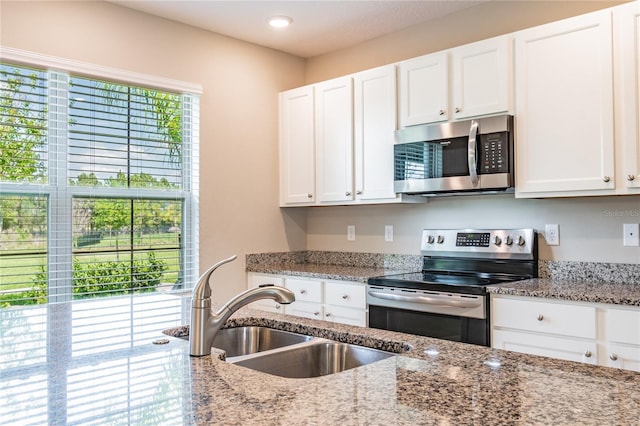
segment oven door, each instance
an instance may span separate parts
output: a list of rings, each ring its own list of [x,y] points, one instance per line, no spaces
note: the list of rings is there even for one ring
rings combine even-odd
[[[417,291],[409,289],[404,289],[368,286],[367,293],[367,300],[369,315],[369,327],[412,334],[486,346],[490,345],[489,335],[488,302],[486,296],[454,294],[439,292]]]

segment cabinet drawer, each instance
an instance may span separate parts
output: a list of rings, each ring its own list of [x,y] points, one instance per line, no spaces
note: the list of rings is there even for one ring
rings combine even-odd
[[[294,292],[296,301],[301,301],[318,303],[322,303],[322,283],[319,281],[302,279],[286,278],[285,281],[285,286]]]
[[[606,340],[615,342],[640,345],[640,311],[622,309],[608,308],[606,311],[606,318],[605,322],[606,326]]]
[[[325,282],[325,303],[331,305],[361,309],[366,309],[366,290],[364,284],[354,283],[345,283]]]
[[[493,326],[569,336],[596,339],[596,308],[591,306],[583,306],[568,304],[522,300],[495,298],[492,302],[492,312]]]

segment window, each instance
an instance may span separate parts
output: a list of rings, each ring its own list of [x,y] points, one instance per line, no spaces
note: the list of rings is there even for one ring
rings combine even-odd
[[[142,378],[158,367],[147,362],[145,351],[161,330],[188,323],[189,299],[173,295],[195,284],[198,274],[198,168],[199,86],[98,67],[3,48],[0,64],[0,376],[7,377],[6,388],[20,389],[21,399],[8,401],[0,391],[0,403],[9,408],[7,414],[12,420],[46,422],[53,412],[58,419],[62,412],[69,422],[85,423],[109,417],[115,421],[138,416],[152,422],[149,413],[138,412],[139,392],[128,395],[112,395],[110,384],[79,380],[91,372],[84,367],[95,365],[97,358],[115,374],[114,380],[131,380],[131,389],[149,386]],[[68,398],[62,405],[58,395],[48,388],[47,376],[52,372],[67,369]],[[167,393],[159,403],[172,413],[182,406],[180,389],[174,394]],[[120,398],[127,402],[118,413],[108,413],[101,399]],[[149,388],[147,393],[159,393],[158,389]]]
[[[0,202],[1,228],[0,303],[3,307],[150,292],[169,287],[174,289],[183,287],[187,277],[193,278],[193,241],[185,228],[185,214],[193,213],[194,183],[193,178],[194,140],[192,132],[197,111],[196,96],[2,63],[0,70],[2,127],[0,151],[0,174],[2,198]]]

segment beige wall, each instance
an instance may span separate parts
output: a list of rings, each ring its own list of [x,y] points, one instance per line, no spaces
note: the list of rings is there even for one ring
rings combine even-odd
[[[0,4],[0,44],[6,46],[83,62],[201,84],[205,90],[201,100],[201,190],[200,194],[201,252],[201,269],[234,253],[239,255],[239,260],[219,270],[216,288],[221,299],[229,297],[244,288],[244,255],[249,252],[305,249],[305,210],[281,212],[278,205],[277,93],[304,84],[305,61],[293,56],[133,11],[105,2],[14,2],[3,0]]]
[[[369,41],[353,47],[308,59],[306,78],[308,84],[403,60],[523,29],[627,2],[630,0],[600,1],[564,1],[556,0],[544,1],[538,0],[524,1],[491,1],[447,16]]]
[[[532,227],[542,231],[546,223],[560,224],[560,246],[549,247],[541,239],[540,258],[547,259],[637,263],[640,259],[640,248],[622,246],[622,223],[640,223],[640,196],[531,200],[517,200],[510,196],[438,198],[424,205],[405,205],[317,208],[309,208],[307,216],[307,249],[312,250],[328,250],[419,254],[419,235],[423,228],[472,227]],[[480,5],[426,24],[419,25],[354,47],[308,60],[306,78],[307,84],[440,50],[614,5],[625,2],[568,1],[499,1]],[[384,242],[384,225],[394,225],[395,242]],[[347,225],[356,225],[356,241],[347,241],[346,235]]]

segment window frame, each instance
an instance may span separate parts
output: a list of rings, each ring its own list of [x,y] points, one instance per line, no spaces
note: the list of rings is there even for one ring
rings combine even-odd
[[[48,134],[47,147],[47,181],[41,184],[5,182],[0,183],[0,194],[44,196],[48,198],[48,246],[47,250],[48,280],[48,304],[72,301],[72,267],[73,257],[72,202],[74,197],[90,197],[98,194],[97,188],[69,185],[67,169],[67,140],[69,132],[69,81],[71,75],[177,93],[181,95],[183,104],[182,119],[184,142],[182,156],[182,181],[180,190],[165,190],[138,188],[100,188],[99,195],[106,197],[140,199],[182,199],[183,245],[181,262],[186,288],[191,287],[198,279],[199,263],[199,97],[202,92],[201,85],[63,59],[12,48],[0,47],[0,60],[20,66],[39,68],[47,71],[48,82],[47,95],[49,107],[47,113]]]

